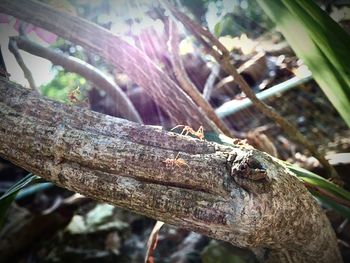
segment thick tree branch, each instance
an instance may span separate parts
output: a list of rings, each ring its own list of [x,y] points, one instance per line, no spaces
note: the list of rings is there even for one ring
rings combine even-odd
[[[122,117],[135,122],[142,123],[142,120],[140,116],[130,100],[119,86],[111,80],[102,72],[86,62],[74,57],[64,55],[39,45],[24,37],[11,37],[10,42],[14,44],[19,48],[34,55],[50,60],[53,64],[61,66],[68,71],[76,73],[80,75],[95,85],[100,89],[105,91],[107,95],[111,97],[118,107],[118,111]]]
[[[341,262],[335,235],[324,213],[300,181],[284,167],[269,156],[252,148],[235,145],[231,147],[194,139],[90,111],[79,107],[65,105],[42,98],[4,79],[0,79],[0,156],[56,184],[95,199],[113,204],[147,216],[241,246],[261,251],[273,251],[269,255],[292,258],[296,262]],[[166,163],[178,154],[185,164],[173,165]]]
[[[0,6],[1,12],[11,15],[45,29],[84,47],[90,51],[95,53],[102,57],[116,67],[122,70],[135,82],[149,92],[149,94],[177,124],[189,125],[197,128],[202,125],[205,129],[217,131],[216,127],[198,108],[187,95],[183,92],[179,86],[175,83],[153,62],[139,50],[105,29],[90,22],[53,8],[43,3],[30,0],[26,1],[14,0],[5,0],[0,2]]]
[[[270,106],[259,100],[254,92],[250,87],[231,62],[231,58],[229,52],[209,31],[193,21],[183,13],[178,10],[165,0],[163,2],[176,18],[183,23],[186,28],[191,31],[196,38],[201,42],[209,54],[213,56],[215,59],[227,73],[231,75],[238,84],[241,89],[260,111],[276,123],[294,140],[305,147],[323,166],[328,172],[328,176],[334,179],[338,184],[343,185],[343,181],[339,176],[333,166],[331,166],[324,156],[320,153],[314,145],[306,139],[304,135],[293,125],[284,118]],[[220,52],[214,49],[215,46]]]

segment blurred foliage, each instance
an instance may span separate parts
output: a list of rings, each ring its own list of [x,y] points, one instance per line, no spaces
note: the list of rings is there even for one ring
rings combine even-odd
[[[326,208],[334,210],[339,214],[345,218],[350,219],[350,208],[342,205],[319,194],[315,192],[311,193],[316,197],[318,201],[322,203]]]
[[[202,251],[201,258],[203,263],[249,263],[256,262],[255,257],[250,254],[247,249],[241,249],[237,247],[234,247],[228,244],[224,244],[220,242],[214,240]]]
[[[15,199],[20,190],[29,184],[29,183],[37,181],[41,178],[37,176],[30,173],[29,174],[20,180],[18,181],[5,192],[0,198],[0,230],[1,230],[5,221],[7,211],[10,206]]]
[[[84,78],[74,73],[67,72],[60,70],[57,74],[53,80],[49,83],[45,85],[41,86],[41,91],[42,95],[43,95],[61,102],[70,103],[69,98],[69,93],[74,91],[79,87],[84,89],[86,82]],[[78,100],[83,100],[83,94],[79,94]]]
[[[114,206],[107,204],[98,204],[84,216],[80,215],[74,215],[70,223],[67,227],[67,231],[72,234],[83,234],[94,233],[99,231],[114,230],[122,230],[127,228],[129,226],[125,223],[113,217],[113,211],[115,208]]]
[[[273,25],[260,7],[256,5],[256,1],[240,0],[213,0],[211,1],[181,1],[181,5],[186,7],[194,16],[197,21],[206,26],[218,37],[227,35],[232,36],[238,36],[244,33],[251,37],[256,37],[265,31],[271,29]]]
[[[288,0],[278,0],[274,1],[262,0],[257,0],[269,16],[276,24],[278,28],[283,34],[299,58],[303,59],[305,63],[313,74],[314,78],[333,105],[338,111],[346,123],[350,128],[350,70],[350,53],[349,49],[350,43],[350,36],[326,13],[321,9],[312,1]]]
[[[323,178],[312,172],[297,166],[286,162],[283,164],[296,175],[300,180],[309,184],[309,185],[317,187],[322,189],[330,195],[330,196],[350,202],[350,192],[327,180]],[[314,196],[318,198],[320,202],[321,202],[328,207],[331,208],[343,216],[350,219],[350,208],[340,204],[326,196],[322,195],[316,191],[311,189],[310,191]]]
[[[78,46],[62,38],[58,37],[55,43],[52,44],[50,48],[55,49],[60,52],[64,53],[64,54],[69,56],[73,56],[77,58],[82,60],[86,60],[87,58],[86,53],[85,55],[84,49],[80,46]]]

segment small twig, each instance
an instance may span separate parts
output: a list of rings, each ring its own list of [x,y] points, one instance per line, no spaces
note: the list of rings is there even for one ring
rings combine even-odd
[[[154,262],[154,252],[157,246],[158,240],[158,234],[160,230],[164,224],[164,222],[158,220],[153,228],[151,233],[147,242],[147,248],[145,258],[145,263],[150,263]]]
[[[337,227],[336,232],[339,233],[343,232],[343,231],[348,224],[349,220],[348,218],[345,218],[341,224]],[[346,246],[349,247],[349,245]]]
[[[232,76],[230,75],[228,76],[223,78],[216,84],[214,88],[215,92],[215,93],[219,93],[222,92],[227,85],[234,83],[234,80]]]
[[[1,49],[1,45],[0,47],[0,77],[5,77],[3,78],[9,79],[10,74],[8,73],[6,68],[5,61],[4,61]]]
[[[317,158],[324,167],[329,173],[328,177],[333,178],[338,184],[342,185],[343,181],[337,173],[335,169],[329,163],[322,154],[320,154],[315,146],[306,139],[298,129],[284,118],[271,107],[259,100],[254,92],[232,64],[229,52],[209,31],[204,29],[198,24],[193,21],[183,13],[179,11],[173,6],[166,1],[164,1],[165,4],[175,17],[182,22],[187,29],[191,31],[196,38],[202,43],[209,54],[212,55],[225,71],[233,77],[241,89],[260,111],[275,122],[292,138],[300,144],[305,146],[315,158]],[[221,54],[212,47],[215,46],[220,50]],[[203,38],[203,37],[207,38],[208,42]]]
[[[24,75],[28,82],[31,89],[33,90],[37,90],[33,77],[29,69],[25,64],[22,57],[19,52],[18,50],[17,43],[10,38],[8,47],[10,51],[14,56],[17,62],[21,68],[24,74]]]
[[[22,20],[19,24],[19,28],[18,31],[20,36],[25,37],[26,37],[26,33],[25,30],[28,24],[29,23],[27,23],[23,21]]]
[[[213,65],[211,72],[211,73],[207,79],[203,90],[203,96],[205,100],[209,101],[210,98],[214,87],[214,83],[219,72],[220,67],[218,66],[220,65]]]
[[[173,66],[175,76],[179,83],[181,88],[189,95],[196,104],[198,106],[202,109],[213,123],[225,134],[231,137],[235,137],[226,125],[215,113],[215,112],[211,106],[202,96],[198,90],[192,82],[188,77],[181,59],[179,53],[179,38],[176,26],[174,21],[170,20],[169,23],[169,43],[171,62]]]
[[[53,64],[62,66],[64,68],[68,71],[74,72],[82,76],[102,90],[115,101],[118,106],[118,110],[122,117],[135,122],[142,123],[142,120],[139,114],[130,100],[119,86],[111,80],[101,71],[84,61],[74,57],[64,55],[41,46],[23,37],[11,37],[10,41],[23,50],[37,56],[50,60]]]

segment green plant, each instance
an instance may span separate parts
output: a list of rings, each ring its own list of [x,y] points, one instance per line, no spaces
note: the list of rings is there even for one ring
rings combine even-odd
[[[15,199],[20,190],[26,186],[31,182],[39,180],[40,177],[37,176],[30,173],[28,175],[18,181],[3,194],[0,198],[0,229],[2,228],[5,220],[6,213],[11,204]]]
[[[295,0],[257,0],[265,12],[273,21],[296,53],[299,58],[303,59],[305,63],[313,74],[314,78],[334,106],[338,111],[346,123],[350,128],[350,52],[349,48],[350,44],[350,36],[334,21],[321,9],[312,1]]]

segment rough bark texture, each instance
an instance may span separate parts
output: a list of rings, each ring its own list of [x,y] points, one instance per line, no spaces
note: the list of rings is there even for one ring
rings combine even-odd
[[[248,247],[258,252],[269,260],[273,260],[277,254],[280,262],[342,262],[338,249],[335,235],[324,213],[300,181],[284,167],[267,155],[254,149],[236,145],[230,147],[194,139],[101,114],[73,106],[65,105],[42,98],[4,79],[0,79],[0,156],[58,185],[100,201],[107,202],[132,211],[218,239],[224,240],[241,247]],[[164,161],[175,158],[178,153],[186,165],[169,165]]]

